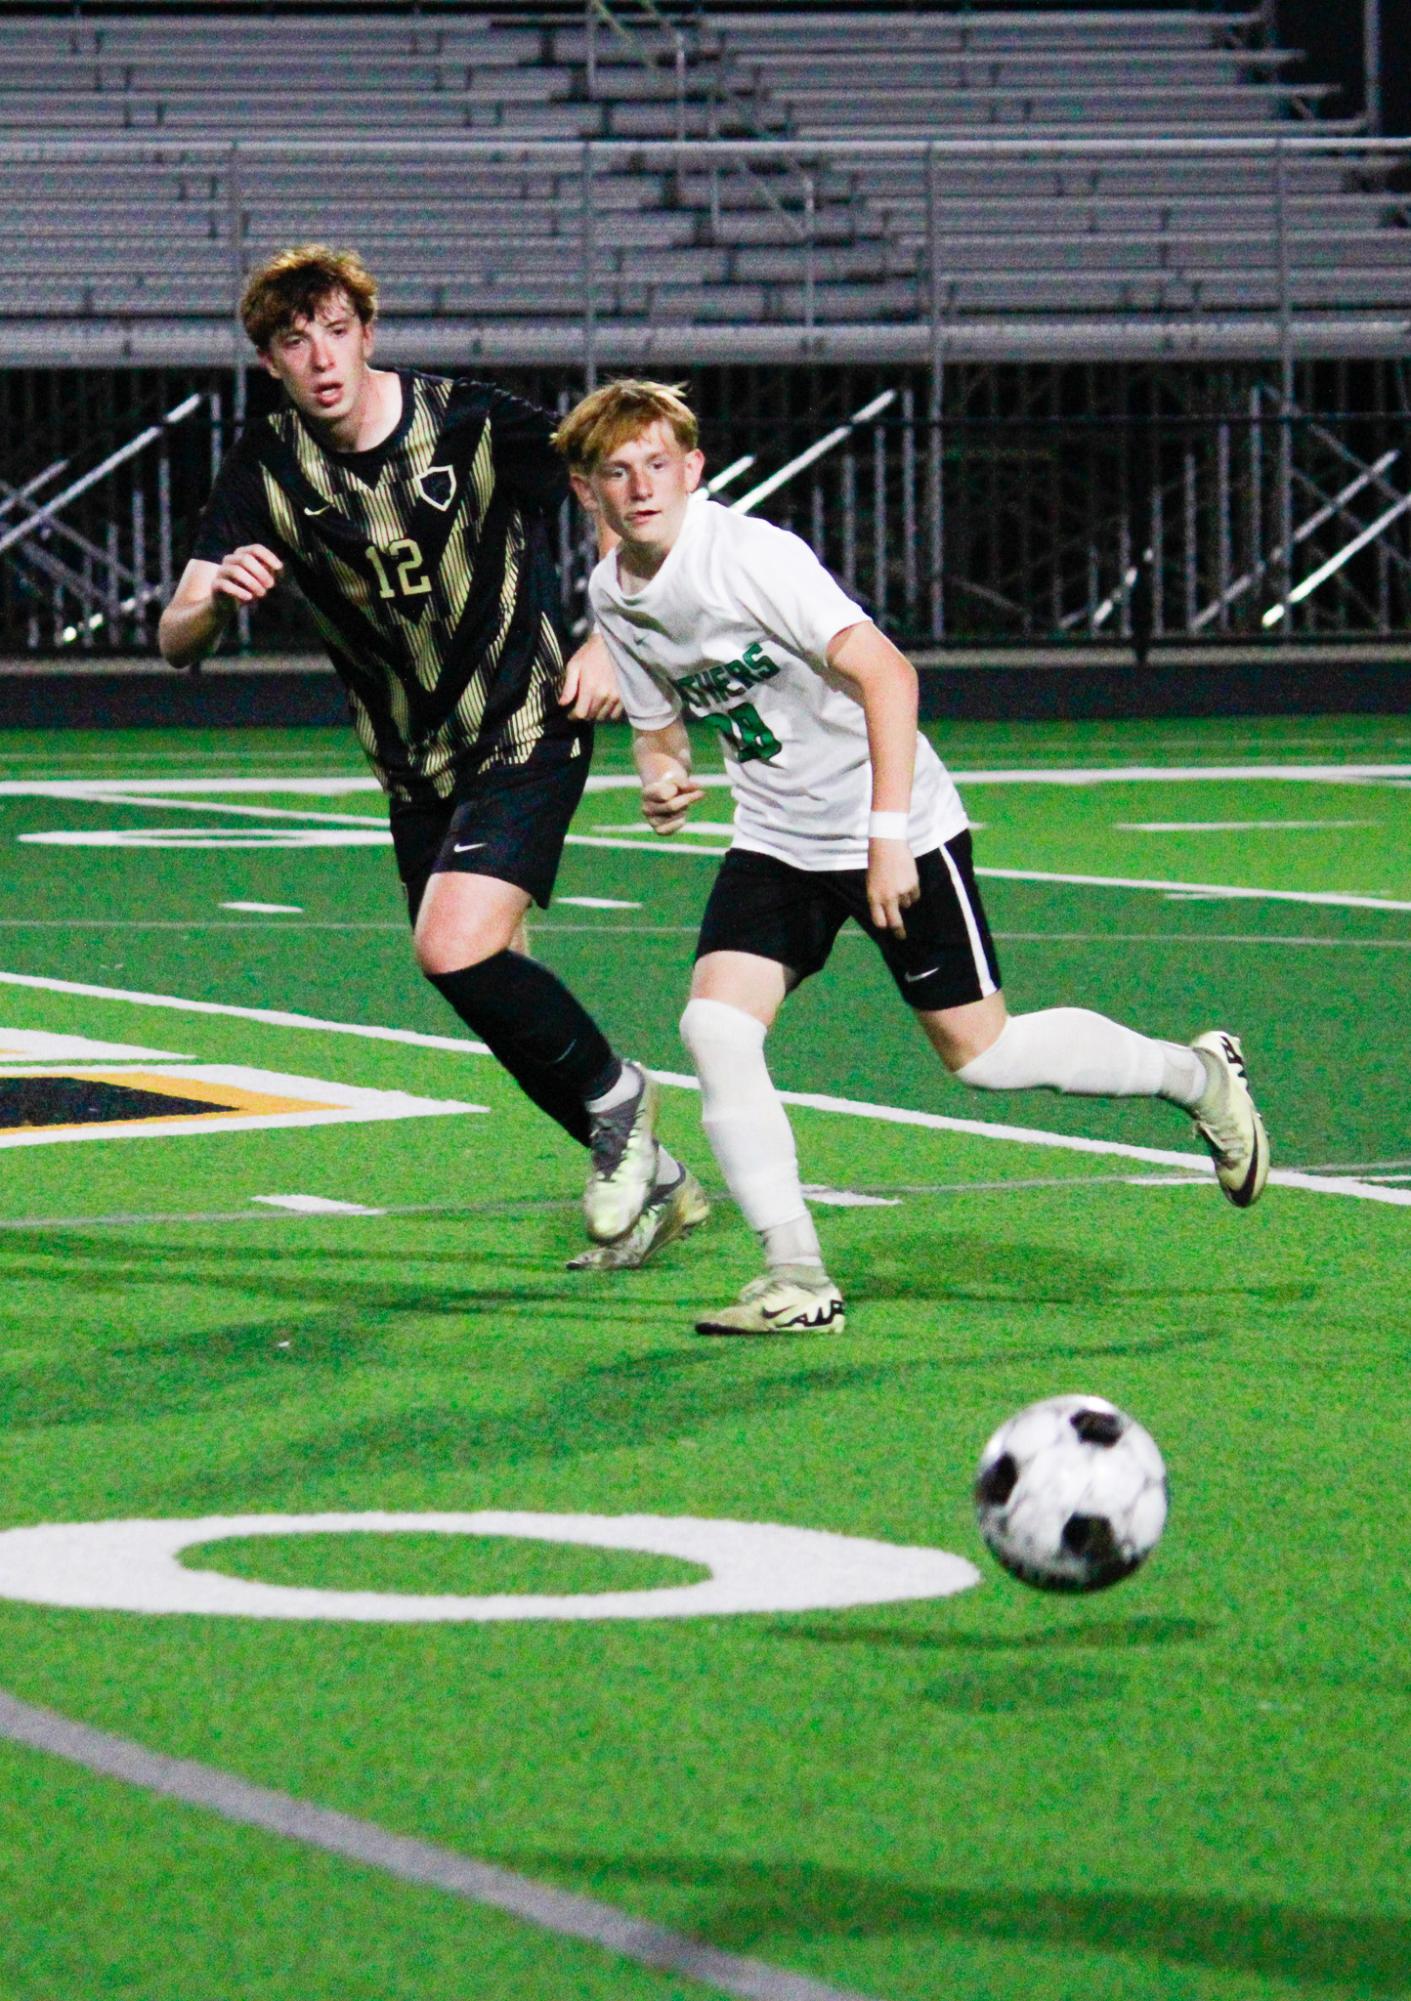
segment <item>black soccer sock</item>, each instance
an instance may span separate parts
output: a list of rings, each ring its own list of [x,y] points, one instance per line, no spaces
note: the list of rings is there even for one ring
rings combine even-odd
[[[590,1122],[584,1102],[609,1090],[620,1072],[620,1063],[599,1028],[561,981],[540,962],[506,949],[485,960],[451,973],[426,975],[471,1030],[484,1042],[529,1098],[583,1146],[589,1144]]]

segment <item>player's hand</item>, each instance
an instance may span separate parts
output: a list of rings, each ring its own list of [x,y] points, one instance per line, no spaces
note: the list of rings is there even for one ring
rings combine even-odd
[[[239,605],[247,605],[265,598],[277,585],[284,567],[281,559],[263,544],[243,545],[229,554],[219,564],[211,585],[213,597],[228,599]]]
[[[592,721],[620,718],[623,713],[623,705],[615,671],[603,640],[594,633],[566,662],[559,700],[574,720]]]
[[[921,895],[915,860],[906,841],[873,839],[869,842],[866,890],[870,914],[873,924],[901,940],[906,934],[902,912],[913,905]]]
[[[661,836],[674,835],[685,823],[689,810],[705,796],[703,790],[671,773],[665,773],[643,785],[641,795],[642,813],[654,832]]]

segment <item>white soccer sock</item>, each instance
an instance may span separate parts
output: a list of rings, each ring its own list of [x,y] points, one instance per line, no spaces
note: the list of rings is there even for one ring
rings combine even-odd
[[[763,1237],[767,1255],[775,1262],[775,1246],[789,1246],[788,1262],[821,1262],[816,1235],[801,1192],[794,1137],[785,1111],[772,1082],[764,1056],[765,1026],[743,1010],[708,999],[690,999],[681,1017],[680,1032],[700,1077],[703,1127],[729,1190],[749,1224]]]
[[[1207,1088],[1207,1074],[1197,1052],[1186,1046],[1147,1037],[1089,1009],[1056,1008],[1010,1017],[992,1047],[954,1073],[965,1085],[986,1090],[1050,1089],[1072,1095],[1115,1097],[1148,1096],[1165,1098],[1190,1111]]]
[[[772,1269],[782,1267],[815,1266],[822,1272],[823,1264],[821,1249],[812,1217],[806,1208],[801,1215],[785,1223],[770,1226],[760,1232],[767,1265]]]

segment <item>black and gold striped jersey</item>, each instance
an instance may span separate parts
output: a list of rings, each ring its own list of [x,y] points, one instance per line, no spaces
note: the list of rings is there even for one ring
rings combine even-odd
[[[216,563],[238,546],[261,541],[279,555],[308,604],[347,693],[356,732],[385,790],[407,803],[452,798],[461,779],[477,771],[522,764],[541,737],[574,732],[558,703],[566,646],[553,544],[554,520],[567,488],[562,461],[550,443],[555,420],[549,413],[484,383],[400,370],[403,412],[391,436],[370,451],[340,454],[326,450],[290,403],[252,422],[220,468],[192,554]]]

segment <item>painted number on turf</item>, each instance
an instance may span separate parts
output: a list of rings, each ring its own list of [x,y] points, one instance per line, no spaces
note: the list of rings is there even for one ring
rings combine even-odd
[[[425,595],[431,591],[431,581],[425,570],[419,543],[411,538],[403,536],[382,549],[370,543],[365,552],[377,578],[381,597],[385,600]],[[389,573],[395,571],[395,582]]]
[[[753,760],[772,760],[783,747],[751,703],[746,702],[735,705],[727,711],[708,713],[702,719],[721,734],[741,763]]]

